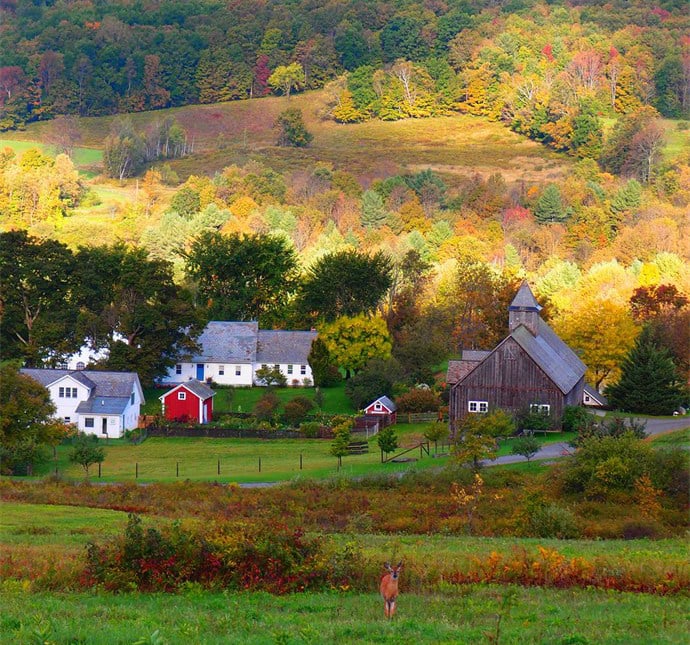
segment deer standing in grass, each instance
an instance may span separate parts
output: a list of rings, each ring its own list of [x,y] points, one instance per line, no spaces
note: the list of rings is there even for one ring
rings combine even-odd
[[[388,573],[382,577],[380,585],[380,591],[384,601],[384,611],[386,618],[393,618],[396,607],[396,602],[399,591],[398,586],[399,575],[404,563],[401,560],[396,567],[391,567],[390,563],[386,562],[384,566]]]

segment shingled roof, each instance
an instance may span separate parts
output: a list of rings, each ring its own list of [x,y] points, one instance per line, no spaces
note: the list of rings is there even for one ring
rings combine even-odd
[[[311,344],[317,335],[317,331],[293,331],[271,330],[259,330],[258,335],[258,343],[256,357],[256,362],[264,364],[306,364],[311,348]]]
[[[190,380],[178,385],[159,397],[159,399],[163,399],[173,392],[179,389],[184,388],[188,390],[203,401],[216,395],[216,393],[212,388],[196,379],[192,379]]]
[[[191,358],[191,362],[200,363],[228,363],[239,364],[256,362],[258,332],[258,322],[254,321],[247,322],[225,321],[210,321],[196,342],[201,348],[201,352]]]
[[[74,370],[22,368],[20,371],[45,387],[48,387],[67,377],[72,379],[88,387],[90,391],[89,399],[80,403],[75,411],[79,413],[123,414],[128,404],[133,390],[137,389],[143,403],[144,397],[137,373],[131,372],[120,372],[89,370]]]

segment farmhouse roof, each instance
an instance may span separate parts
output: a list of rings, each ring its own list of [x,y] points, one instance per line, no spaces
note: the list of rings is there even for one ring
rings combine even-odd
[[[192,379],[190,380],[178,385],[159,397],[161,400],[167,397],[176,390],[185,389],[189,391],[203,401],[215,396],[216,392],[204,383],[196,379]]]
[[[128,405],[130,400],[129,396],[124,397],[120,396],[93,396],[79,404],[76,409],[77,414],[92,414],[115,415],[119,415],[124,413]]]
[[[317,331],[311,331],[259,330],[258,335],[258,341],[256,357],[256,362],[264,364],[306,364],[311,348],[312,341],[317,337]]]
[[[107,397],[129,397],[134,387],[138,390],[143,401],[143,394],[138,376],[135,372],[120,372],[89,370],[73,370],[22,368],[21,373],[31,377],[42,385],[47,387],[66,377],[69,377],[91,389],[93,396],[97,395]]]
[[[206,363],[255,363],[258,332],[258,321],[247,322],[225,321],[210,321],[197,341],[201,348],[200,353],[191,357],[191,362]]]

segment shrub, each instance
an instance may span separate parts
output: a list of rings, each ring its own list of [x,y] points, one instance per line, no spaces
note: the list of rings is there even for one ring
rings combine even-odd
[[[303,420],[314,407],[314,401],[304,396],[299,396],[286,403],[284,408],[283,417],[287,423],[296,426]]]
[[[574,539],[580,537],[581,533],[574,513],[568,509],[556,503],[537,502],[527,505],[526,530],[527,535],[531,537],[567,539]]]
[[[206,588],[229,588],[239,590],[261,590],[276,594],[336,587],[362,587],[361,571],[366,569],[361,553],[349,543],[341,549],[321,537],[307,537],[301,529],[275,523],[247,524],[217,524],[194,530],[184,529],[178,522],[165,529],[144,528],[138,516],[131,514],[124,535],[101,546],[89,544],[87,548],[87,563],[83,578],[85,584],[100,584],[110,591],[138,590],[143,591],[174,591],[193,583]]]
[[[253,412],[256,417],[259,421],[268,421],[274,418],[280,403],[278,396],[273,391],[268,391],[262,395],[255,405]]]
[[[592,416],[583,406],[566,406],[564,410],[561,424],[563,432],[579,432],[581,428],[589,426],[594,421]]]
[[[321,424],[317,422],[308,422],[300,424],[299,429],[302,435],[306,438],[317,438],[319,435],[321,427]]]
[[[414,388],[396,398],[396,403],[400,412],[407,413],[417,413],[433,411],[437,411],[442,403],[438,395],[429,389],[421,388]]]

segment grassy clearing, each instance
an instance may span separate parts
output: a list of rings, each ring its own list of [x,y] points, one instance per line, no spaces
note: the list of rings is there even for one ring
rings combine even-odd
[[[0,639],[4,642],[44,642],[65,643],[86,642],[92,645],[112,645],[138,642],[176,644],[200,643],[212,644],[383,643],[529,643],[666,644],[687,642],[689,599],[678,597],[669,598],[579,590],[566,591],[489,586],[450,588],[434,595],[406,595],[402,579],[397,618],[391,622],[384,619],[380,598],[373,588],[369,594],[315,593],[276,597],[261,593],[203,593],[192,590],[180,595],[35,594],[28,595],[8,584],[0,594],[3,610],[0,620]]]
[[[0,149],[7,147],[11,148],[15,153],[20,154],[35,147],[43,153],[53,157],[55,149],[51,145],[32,140],[24,140],[0,138]],[[102,162],[103,155],[102,150],[97,148],[75,147],[73,159],[75,166],[86,169],[97,165]]]
[[[682,430],[675,431],[652,437],[651,440],[654,446],[673,447],[690,447],[690,427]]]
[[[155,437],[135,446],[124,440],[110,440],[102,443],[106,453],[99,478],[97,465],[91,467],[90,474],[94,481],[112,482],[137,480],[143,482],[182,480],[232,482],[269,482],[336,476],[361,476],[375,474],[385,474],[437,468],[449,460],[447,445],[431,446],[429,455],[416,449],[406,455],[410,462],[381,464],[376,437],[369,437],[369,454],[345,456],[339,471],[336,459],[330,452],[332,441],[325,439],[269,439],[163,438]],[[69,479],[82,479],[86,475],[81,467],[69,462],[70,445],[63,445],[57,449],[57,458],[34,470],[38,476],[44,476],[55,472],[56,468],[61,475]],[[423,438],[425,424],[398,424],[396,428],[400,452],[418,444]],[[573,435],[561,433],[537,438],[543,444],[570,440]],[[511,454],[513,439],[500,442],[499,456]],[[536,463],[521,466],[531,472],[539,467]]]

